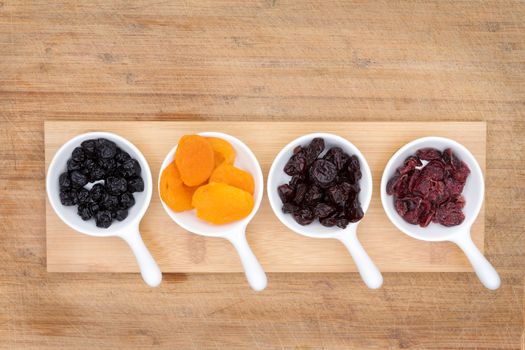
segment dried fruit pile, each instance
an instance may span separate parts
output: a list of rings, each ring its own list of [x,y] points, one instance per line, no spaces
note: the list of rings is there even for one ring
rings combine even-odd
[[[433,148],[424,148],[418,150],[415,155],[408,157],[402,166],[397,169],[395,175],[388,181],[386,190],[388,195],[393,195],[395,208],[399,215],[407,222],[413,224],[418,224],[422,227],[428,226],[430,222],[439,223],[445,226],[453,226],[461,224],[465,218],[462,209],[465,205],[465,201],[461,194],[470,170],[464,162],[457,158],[451,149],[446,149],[442,152]],[[424,167],[422,161],[428,162]]]
[[[181,212],[195,208],[198,217],[212,224],[224,224],[239,220],[249,215],[254,207],[254,181],[251,174],[234,166],[235,152],[232,146],[226,140],[211,137],[207,138],[197,135],[185,135],[179,141],[174,161],[163,170],[160,181],[160,192],[162,200],[175,212]]]
[[[144,188],[140,164],[126,152],[117,147],[115,143],[103,138],[86,140],[73,150],[71,158],[67,162],[67,171],[61,174],[59,178],[60,196],[61,203],[66,206],[78,205],[77,214],[86,221],[94,217],[97,227],[108,228],[114,220],[123,221],[128,215],[128,211],[135,203],[133,192],[142,192]],[[90,184],[94,183],[92,187],[88,190]]]
[[[358,158],[354,155],[350,156],[339,147],[330,148],[324,155],[320,157],[325,148],[324,139],[315,137],[307,147],[298,146],[294,149],[293,154],[284,167],[284,172],[292,177],[288,184],[283,184],[278,187],[278,193],[283,203],[282,211],[293,216],[296,222],[302,225],[311,224],[317,217],[322,225],[329,227],[337,226],[344,229],[351,222],[357,222],[364,216],[358,197],[360,190],[359,181],[362,175]]]

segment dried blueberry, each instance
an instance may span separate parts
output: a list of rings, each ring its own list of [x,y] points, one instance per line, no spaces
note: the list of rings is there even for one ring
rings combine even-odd
[[[80,170],[82,167],[82,163],[74,161],[73,159],[69,159],[67,162],[67,170],[69,171]]]
[[[76,162],[82,163],[86,159],[84,151],[81,147],[77,147],[73,150],[71,158],[72,159]]]
[[[108,194],[106,194],[100,203],[101,206],[108,210],[113,210],[118,208],[119,206],[119,197],[114,195]]]
[[[66,171],[59,176],[59,185],[60,189],[66,189],[71,187],[71,181],[68,173]]]
[[[133,196],[133,195],[128,192],[124,193],[119,197],[119,208],[123,209],[127,209],[131,207],[135,204],[135,200]]]
[[[110,211],[108,210],[100,210],[102,211],[98,211],[95,215],[96,222],[96,226],[102,228],[107,228],[111,226],[112,220],[112,216]]]
[[[62,205],[67,206],[72,206],[76,204],[77,203],[76,194],[74,191],[67,189],[63,189],[65,190],[60,190],[60,194],[59,195]]]
[[[130,159],[126,161],[125,161],[120,168],[120,173],[127,178],[133,177],[140,176],[141,170],[140,164],[134,159]]]
[[[85,186],[88,182],[88,180],[87,176],[83,174],[79,171],[74,171],[70,174],[72,186],[77,188]]]
[[[105,159],[112,158],[116,155],[116,152],[117,148],[115,143],[111,141],[106,139],[101,138],[96,140],[96,151],[98,156]]]
[[[88,157],[94,157],[96,154],[96,147],[94,138],[89,140],[86,140],[81,143],[81,146],[85,153]]]
[[[79,204],[83,204],[89,201],[90,197],[90,193],[87,189],[83,188],[81,188],[81,189],[77,191],[77,203]]]
[[[90,191],[90,197],[93,202],[98,202],[104,198],[106,192],[105,189],[104,185],[98,183],[94,185],[93,186]]]
[[[114,159],[110,158],[102,158],[98,159],[98,165],[108,173],[109,173],[116,169],[117,165],[117,163]]]
[[[128,153],[124,151],[119,148],[118,147],[116,153],[115,157],[114,157],[117,162],[122,164],[130,159],[131,159],[131,157]]]
[[[100,167],[98,166],[96,166],[96,167],[92,169],[90,173],[89,172],[90,179],[92,182],[104,179],[104,178],[106,175],[106,171]]]
[[[88,204],[80,204],[77,209],[77,214],[80,216],[82,220],[86,221],[90,219],[91,219],[92,215]]]
[[[127,181],[128,187],[127,186],[128,191],[132,193],[137,192],[143,192],[144,190],[144,183],[141,177],[135,177],[131,178]]]
[[[122,178],[114,177],[108,177],[105,182],[105,186],[108,193],[116,195],[119,195],[127,191],[127,183],[126,179]]]
[[[119,221],[123,221],[128,215],[128,210],[126,209],[120,209],[115,212],[116,214],[115,218]]]

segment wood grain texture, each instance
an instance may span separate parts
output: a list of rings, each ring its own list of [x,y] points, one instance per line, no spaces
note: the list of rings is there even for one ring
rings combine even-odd
[[[343,349],[347,348],[481,349],[519,349],[523,342],[523,272],[525,268],[525,4],[521,1],[271,1],[133,1],[60,2],[0,0],[0,265],[0,347],[7,349],[106,349],[125,348],[156,349]],[[487,137],[485,253],[502,275],[503,285],[497,292],[484,291],[472,273],[386,273],[383,289],[368,291],[355,273],[270,273],[270,287],[259,295],[248,290],[243,274],[166,274],[162,286],[153,290],[142,285],[135,274],[48,273],[46,269],[44,161],[44,120],[100,120],[319,121],[487,121]]]
[[[141,149],[151,168],[154,186],[152,202],[141,224],[141,234],[163,272],[243,272],[240,262],[231,244],[223,239],[195,236],[182,229],[171,220],[161,206],[157,185],[159,170],[165,156],[182,135],[208,131],[218,131],[230,134],[244,141],[252,150],[260,161],[266,183],[267,175],[273,160],[282,147],[297,137],[313,132],[332,132],[349,139],[363,152],[371,168],[374,187],[371,205],[358,230],[360,240],[370,256],[383,272],[456,272],[472,270],[464,254],[450,242],[433,243],[414,240],[397,230],[386,216],[382,207],[379,192],[382,173],[391,155],[403,145],[417,138],[430,135],[449,137],[467,146],[485,170],[486,124],[482,122],[453,123],[423,122],[416,123],[388,122],[332,123],[231,122],[92,122],[45,122],[45,147],[46,169],[57,150],[72,137],[88,131],[110,131],[125,137]],[[247,228],[247,238],[266,272],[341,272],[356,271],[356,267],[342,244],[334,240],[318,240],[301,237],[281,224],[272,211],[265,192],[261,208]],[[101,239],[79,235],[62,222],[47,201],[46,206],[47,268],[49,272],[139,272],[133,256],[126,244],[119,238]],[[483,251],[484,243],[484,210],[482,210],[472,229],[473,240]]]

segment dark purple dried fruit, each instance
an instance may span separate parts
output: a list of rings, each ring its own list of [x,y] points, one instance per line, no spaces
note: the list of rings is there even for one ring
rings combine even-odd
[[[71,187],[71,180],[68,173],[66,171],[59,176],[59,185],[60,189],[67,189]]]
[[[314,138],[306,148],[304,151],[305,156],[307,164],[308,165],[312,164],[318,157],[322,152],[323,151],[325,146],[324,141],[324,139],[320,138]]]
[[[292,187],[287,184],[283,184],[278,187],[277,191],[280,198],[283,203],[287,203],[291,201],[294,198],[295,192]]]
[[[96,226],[102,228],[107,228],[111,226],[112,222],[112,215],[110,211],[108,210],[100,210],[102,211],[98,211],[95,215],[96,222]]]
[[[292,213],[298,210],[299,208],[299,207],[291,203],[284,203],[282,207],[282,212],[286,214]]]
[[[127,191],[127,183],[126,179],[122,178],[114,177],[108,177],[105,182],[105,186],[108,193],[116,195],[119,195]]]
[[[81,218],[82,220],[86,221],[90,219],[91,219],[92,215],[88,204],[80,204],[77,209],[77,213]]]
[[[123,221],[128,215],[128,210],[126,209],[120,209],[115,212],[115,215],[116,213],[115,219],[119,221]]]
[[[125,161],[119,169],[123,176],[127,178],[140,176],[141,170],[140,164],[134,159],[130,159],[126,161]]]
[[[79,171],[72,171],[70,175],[72,186],[78,188],[85,186],[88,182],[88,180],[87,176],[83,174]]]
[[[319,218],[324,218],[329,216],[334,213],[336,209],[331,205],[324,203],[318,203],[314,208],[314,215]]]
[[[99,157],[107,159],[112,158],[116,155],[117,149],[117,148],[116,144],[112,141],[102,138],[95,140],[96,148],[96,152]]]
[[[89,174],[89,175],[91,182],[97,181],[105,178],[106,174],[106,171],[100,167],[96,166]]]
[[[118,208],[119,206],[119,197],[114,195],[108,194],[106,194],[100,203],[100,205],[104,208],[108,210],[114,210]]]
[[[90,197],[93,202],[98,202],[104,198],[106,192],[105,189],[104,185],[103,185],[99,183],[94,185],[93,186],[90,191]]]
[[[291,157],[287,163],[284,168],[284,172],[288,175],[291,176],[300,174],[304,173],[304,172],[306,168],[306,158],[301,154],[296,154]]]
[[[315,185],[311,185],[313,186],[309,187],[305,194],[304,199],[304,204],[308,206],[313,206],[320,202],[322,200],[323,196],[323,192],[321,188]]]
[[[144,190],[144,183],[142,178],[140,177],[133,177],[128,180],[128,191],[132,193],[137,192],[143,192]]]
[[[124,220],[128,214],[127,209],[136,204],[132,193],[144,191],[144,182],[140,176],[141,170],[139,163],[126,152],[117,147],[113,141],[101,138],[86,140],[73,150],[71,157],[67,162],[67,171],[59,175],[60,198],[62,205],[78,205],[77,213],[84,221],[94,217],[98,227],[109,227],[113,219]],[[96,182],[89,191],[83,187],[89,182]],[[104,181],[98,183],[99,179]]]
[[[86,158],[84,150],[80,147],[77,147],[73,150],[71,158],[72,159],[77,162],[82,163],[85,159]]]
[[[288,184],[279,185],[277,190],[283,204],[282,212],[286,214],[292,214],[295,221],[302,225],[308,225],[317,218],[323,226],[346,228],[350,222],[357,222],[364,216],[358,198],[360,188],[358,182],[361,177],[360,162],[356,155],[350,157],[339,147],[330,148],[323,157],[319,158],[324,149],[324,139],[316,138],[306,147],[297,146],[294,150],[294,154],[287,163],[284,169],[285,173],[292,176]]]
[[[308,186],[306,184],[302,183],[298,185],[295,192],[295,196],[293,200],[293,202],[294,202],[299,205],[300,204],[302,203],[307,190],[308,190]]]
[[[319,159],[314,161],[309,171],[311,181],[322,188],[326,188],[331,186],[334,182],[337,176],[337,170],[336,166],[332,163],[323,159]]]
[[[98,159],[98,166],[104,170],[108,173],[109,173],[115,170],[117,166],[117,162],[112,158],[102,158]]]
[[[73,159],[69,159],[67,162],[67,170],[70,171],[80,170],[82,167],[82,163],[74,161]]]
[[[81,189],[77,191],[77,203],[79,204],[83,204],[89,201],[90,197],[89,193],[90,193],[87,189],[83,188],[81,188]]]
[[[91,139],[90,140],[86,140],[81,143],[81,146],[85,153],[88,157],[94,157],[96,154],[96,147],[95,140]]]
[[[131,157],[128,153],[124,151],[119,148],[117,148],[117,150],[116,154],[114,158],[117,162],[122,163],[123,163],[131,159]]]
[[[315,220],[315,217],[313,213],[310,209],[306,208],[302,208],[292,213],[293,216],[296,222],[301,225],[307,225],[311,223]]]
[[[343,170],[349,160],[349,158],[347,154],[343,152],[343,150],[339,147],[334,147],[330,149],[329,149],[323,158],[328,161],[329,161],[335,165],[338,171]]]
[[[398,168],[395,175],[389,179],[386,189],[388,195],[394,195],[394,205],[397,212],[407,222],[425,227],[434,222],[447,226],[459,225],[464,219],[464,215],[461,210],[465,204],[461,193],[470,170],[466,164],[455,156],[450,148],[442,152],[433,148],[425,148],[417,151],[415,156],[411,156],[406,159],[403,165]],[[421,159],[429,162],[419,169],[422,165]]]
[[[123,193],[119,198],[119,208],[123,209],[127,209],[131,207],[135,204],[135,200],[132,194],[131,194],[127,192],[125,193]]]
[[[76,194],[73,190],[65,189],[60,191],[59,195],[62,205],[67,206],[72,206],[77,204],[76,195]]]

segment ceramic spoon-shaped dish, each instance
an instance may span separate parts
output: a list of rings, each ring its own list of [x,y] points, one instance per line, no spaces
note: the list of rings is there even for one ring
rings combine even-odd
[[[87,235],[99,237],[108,237],[113,236],[122,238],[131,248],[136,258],[143,279],[149,286],[154,287],[159,285],[162,279],[161,271],[142,240],[139,230],[139,224],[149,205],[152,194],[152,177],[149,165],[139,149],[130,142],[122,137],[112,133],[104,132],[89,132],[75,137],[67,142],[57,151],[48,168],[46,180],[46,189],[51,206],[62,221],[76,231]],[[94,220],[83,221],[77,214],[77,206],[65,206],[61,204],[59,196],[59,175],[67,169],[67,161],[71,156],[73,149],[79,146],[84,140],[105,138],[114,142],[123,150],[129,153],[131,157],[137,160],[141,167],[141,174],[144,184],[144,191],[133,193],[136,204],[129,209],[128,217],[122,221],[114,221],[109,228],[101,228],[97,227]]]
[[[162,205],[169,216],[180,226],[189,232],[203,236],[224,238],[230,242],[238,252],[248,282],[252,289],[259,292],[267,287],[267,277],[262,267],[253,253],[246,239],[245,234],[247,226],[258,210],[263,196],[264,186],[262,171],[259,162],[251,150],[241,141],[233,136],[222,133],[214,132],[203,132],[198,134],[205,137],[215,137],[220,138],[230,143],[236,151],[236,159],[234,165],[248,172],[253,176],[255,185],[254,192],[254,207],[250,214],[244,219],[232,223],[221,225],[216,225],[210,224],[198,218],[195,210],[180,212],[175,212],[170,208],[161,200]],[[162,164],[159,175],[159,190],[160,188],[160,179],[162,172],[174,159],[177,147],[176,145],[170,151],[165,158]]]
[[[499,288],[501,281],[497,272],[472,241],[470,233],[471,228],[481,209],[484,197],[484,179],[480,166],[470,151],[458,142],[447,138],[439,137],[424,137],[413,141],[400,148],[391,158],[387,164],[383,173],[381,183],[381,198],[383,207],[391,222],[402,232],[416,239],[435,242],[444,241],[451,241],[460,247],[466,255],[482,284],[487,288],[493,290]],[[395,210],[393,197],[387,194],[386,189],[389,179],[393,177],[398,167],[402,165],[407,157],[415,154],[417,150],[429,147],[442,151],[450,147],[458,158],[467,164],[471,172],[466,181],[462,194],[465,199],[465,206],[463,210],[466,219],[459,225],[448,227],[435,223],[431,223],[425,228],[406,222]]]
[[[383,282],[383,278],[380,272],[359,241],[357,235],[357,229],[360,222],[351,223],[344,229],[337,227],[325,227],[316,220],[309,225],[303,226],[297,223],[290,214],[284,214],[281,209],[282,205],[277,189],[281,184],[288,183],[291,177],[282,170],[292,155],[295,147],[308,145],[315,137],[323,138],[325,142],[325,150],[321,156],[330,148],[336,146],[341,147],[348,155],[355,155],[359,158],[362,175],[360,182],[361,190],[359,194],[359,199],[365,216],[371,200],[372,192],[372,177],[370,169],[363,155],[356,146],[347,140],[337,135],[326,133],[314,133],[297,138],[284,147],[276,157],[270,169],[267,184],[267,192],[270,204],[275,214],[283,224],[291,230],[306,237],[326,239],[336,239],[342,242],[350,253],[365,284],[372,289],[379,288]]]

